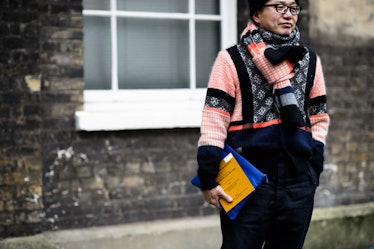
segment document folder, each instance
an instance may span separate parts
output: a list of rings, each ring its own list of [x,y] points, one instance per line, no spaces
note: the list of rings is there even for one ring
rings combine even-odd
[[[216,179],[218,184],[220,184],[224,191],[232,197],[233,201],[229,203],[222,199],[220,199],[220,203],[228,216],[231,220],[235,219],[247,201],[253,191],[259,186],[266,176],[265,174],[264,174],[232,148],[229,145],[225,144],[220,165],[220,170]],[[195,176],[191,181],[193,185],[201,189],[201,183],[199,177]]]

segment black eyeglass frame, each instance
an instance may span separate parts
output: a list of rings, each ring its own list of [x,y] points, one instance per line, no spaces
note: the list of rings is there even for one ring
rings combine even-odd
[[[291,15],[295,16],[299,15],[302,9],[302,7],[298,6],[289,6],[282,4],[266,4],[268,5],[263,5],[263,7],[274,7],[277,13],[284,14],[285,14],[290,10]],[[284,7],[286,8],[282,11],[281,11],[277,8],[280,6]]]

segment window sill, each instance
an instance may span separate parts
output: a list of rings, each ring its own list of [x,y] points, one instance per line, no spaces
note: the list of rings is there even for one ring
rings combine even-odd
[[[190,128],[195,128],[200,127],[201,121],[201,113],[204,103],[206,89],[200,89],[196,90],[143,90],[121,91],[116,92],[110,91],[84,91],[85,107],[84,111],[78,111],[75,113],[76,129],[84,131],[106,131],[127,130],[150,129]]]

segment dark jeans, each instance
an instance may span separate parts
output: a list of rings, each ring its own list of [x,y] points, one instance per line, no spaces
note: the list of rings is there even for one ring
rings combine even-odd
[[[223,211],[221,214],[221,227],[223,238],[223,243],[221,249],[301,249],[309,226],[313,208],[315,190],[317,186],[317,176],[312,167],[302,175],[295,176],[290,173],[289,165],[285,163],[278,163],[277,168],[269,177],[269,183],[263,182],[254,192],[235,220],[230,220]]]

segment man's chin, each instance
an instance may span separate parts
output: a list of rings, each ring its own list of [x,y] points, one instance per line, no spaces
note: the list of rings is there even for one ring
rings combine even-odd
[[[285,30],[281,30],[278,34],[278,35],[285,36],[289,36],[292,32],[292,30],[291,29],[287,29]]]

